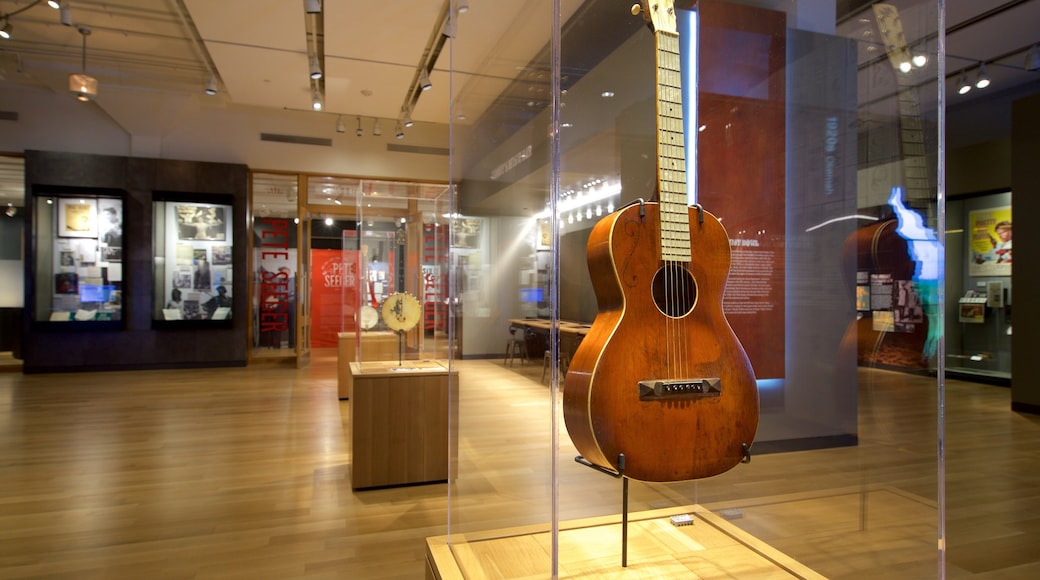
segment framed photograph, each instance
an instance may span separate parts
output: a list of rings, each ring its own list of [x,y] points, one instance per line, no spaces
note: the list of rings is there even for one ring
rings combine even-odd
[[[226,224],[225,208],[191,204],[179,204],[174,206],[179,240],[216,241],[226,241]]]
[[[60,272],[55,275],[55,294],[78,294],[79,290],[78,278],[78,274],[73,272]]]
[[[122,251],[122,247],[116,246],[106,246],[102,248],[102,257],[104,262],[121,262]]]
[[[88,200],[73,198],[58,198],[58,236],[76,238],[97,238],[98,234],[97,205],[94,199]]]
[[[212,248],[212,265],[226,265],[231,264],[232,261],[231,246],[227,245],[214,245]]]
[[[959,321],[964,323],[983,324],[985,321],[985,310],[986,304],[978,302],[963,302],[959,304]]]
[[[98,202],[99,206],[98,217],[99,241],[110,247],[122,247],[122,236],[123,206],[122,201],[118,199],[108,198],[100,198]]]

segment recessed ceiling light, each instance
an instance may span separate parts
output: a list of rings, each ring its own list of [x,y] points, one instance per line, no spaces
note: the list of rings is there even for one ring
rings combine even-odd
[[[615,93],[612,91],[604,91],[601,93],[601,97],[606,98],[611,98],[615,96]]]

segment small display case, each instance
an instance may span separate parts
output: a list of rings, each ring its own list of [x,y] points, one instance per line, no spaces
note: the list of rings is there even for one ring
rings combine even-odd
[[[96,330],[106,327],[122,328],[123,314],[123,222],[125,193],[117,190],[59,189],[34,191],[33,249],[34,289],[33,321],[39,323],[83,323]]]
[[[156,193],[153,200],[154,248],[154,271],[153,326],[215,325],[220,326],[230,325],[233,314],[232,288],[233,274],[232,252],[233,244],[232,206],[230,197],[213,195],[194,196]]]

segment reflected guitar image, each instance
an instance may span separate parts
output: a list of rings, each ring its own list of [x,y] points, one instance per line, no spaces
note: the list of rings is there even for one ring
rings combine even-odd
[[[698,205],[687,205],[679,46],[673,1],[644,0],[633,7],[633,15],[641,11],[656,39],[658,201],[637,201],[603,218],[593,228],[587,245],[587,259],[599,310],[589,332],[573,356],[565,379],[563,397],[564,419],[568,433],[585,463],[638,480],[660,482],[691,480],[715,476],[750,458],[750,448],[758,426],[759,404],[757,385],[749,360],[723,313],[722,300],[731,261],[728,235],[718,219]]]

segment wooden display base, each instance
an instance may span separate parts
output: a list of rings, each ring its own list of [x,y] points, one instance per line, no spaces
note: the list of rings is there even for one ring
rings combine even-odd
[[[559,538],[559,578],[750,578],[755,577],[823,579],[817,573],[698,505],[635,513],[629,516],[629,552],[627,569],[620,566],[621,532],[620,516],[593,518],[561,524]],[[448,544],[448,536],[427,537],[427,580],[459,580],[473,578],[548,578],[551,574],[551,537],[542,525],[473,534],[454,534]],[[694,514],[694,524],[673,526],[668,518],[678,514]]]
[[[396,333],[389,331],[364,331],[361,336],[361,361],[382,361],[397,360],[399,355],[399,338]],[[356,362],[357,355],[356,346],[357,336],[355,332],[340,332],[338,336],[338,399],[350,399],[352,387],[352,378],[350,372],[350,363]]]
[[[351,486],[355,489],[447,481],[449,466],[449,428],[458,422],[450,419],[449,380],[458,381],[458,371],[449,372],[444,364],[433,361],[350,362],[353,385],[350,416],[352,464],[351,469]]]

